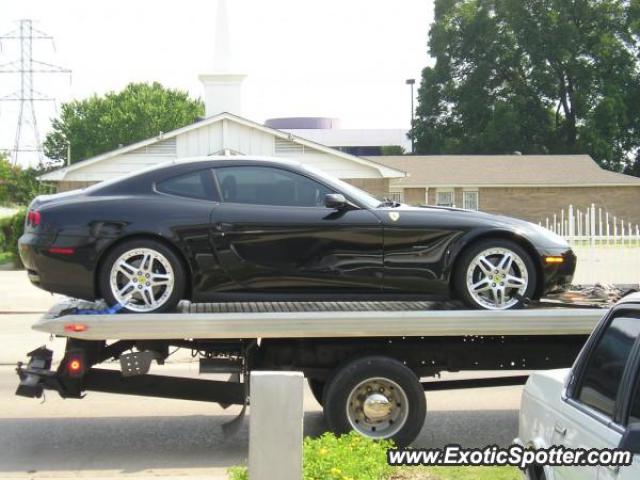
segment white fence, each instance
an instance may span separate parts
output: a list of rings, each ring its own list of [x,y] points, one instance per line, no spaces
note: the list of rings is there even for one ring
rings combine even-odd
[[[581,210],[570,205],[567,209],[544,219],[539,224],[564,237],[572,246],[578,258],[578,262],[574,280],[574,284],[592,284],[596,283],[615,284],[640,284],[640,227],[592,204],[589,208]]]

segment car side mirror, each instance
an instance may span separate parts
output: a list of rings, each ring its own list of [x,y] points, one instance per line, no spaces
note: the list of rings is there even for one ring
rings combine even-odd
[[[339,210],[347,208],[349,205],[345,197],[341,194],[337,194],[333,193],[334,194],[325,194],[325,207]]]
[[[624,433],[622,437],[619,445],[619,449],[628,451],[634,454],[640,454],[640,423],[633,423],[628,426]]]

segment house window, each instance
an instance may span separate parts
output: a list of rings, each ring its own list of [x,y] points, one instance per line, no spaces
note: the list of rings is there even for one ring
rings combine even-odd
[[[463,208],[469,210],[475,210],[475,211],[479,210],[479,194],[477,190],[475,191],[463,191]]]
[[[443,207],[454,207],[454,190],[436,190],[436,205]]]
[[[389,192],[388,197],[390,200],[401,203],[404,201],[403,198],[403,192]]]

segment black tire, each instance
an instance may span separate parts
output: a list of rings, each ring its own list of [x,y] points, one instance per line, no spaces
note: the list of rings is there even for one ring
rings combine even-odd
[[[337,434],[342,434],[354,430],[349,420],[347,412],[350,394],[356,387],[369,379],[386,379],[391,381],[402,389],[406,397],[407,411],[406,418],[398,430],[390,436],[371,438],[388,438],[394,441],[397,446],[407,446],[417,437],[423,426],[426,414],[426,400],[424,391],[417,376],[408,368],[399,361],[387,357],[371,356],[354,360],[338,370],[326,386],[324,394],[324,415],[330,430]],[[357,431],[364,436],[370,436],[365,433]]]
[[[184,298],[186,282],[186,276],[185,269],[181,260],[173,250],[162,242],[152,239],[145,239],[141,238],[124,242],[111,250],[101,262],[98,278],[98,286],[99,292],[102,297],[110,307],[119,303],[119,301],[112,291],[110,283],[111,272],[114,264],[122,255],[133,250],[140,249],[147,249],[152,250],[162,255],[169,263],[173,272],[173,284],[168,295],[157,308],[151,308],[143,313],[157,313],[170,311],[174,311],[176,306],[180,300]],[[141,313],[140,311],[125,306],[121,311],[123,313]]]
[[[544,472],[543,467],[538,465],[533,465],[526,468],[525,473],[525,480],[546,480],[546,476]]]
[[[307,380],[308,384],[313,396],[320,406],[323,406],[323,395],[325,387],[326,382],[318,379],[308,378]]]
[[[454,290],[454,294],[468,306],[474,309],[487,309],[490,308],[476,301],[470,292],[467,283],[467,271],[474,258],[482,252],[488,249],[497,248],[507,249],[518,255],[522,260],[527,271],[528,279],[528,283],[523,295],[512,305],[505,309],[514,309],[523,308],[532,299],[535,294],[538,280],[535,265],[529,253],[522,247],[518,244],[512,241],[503,239],[487,239],[476,243],[467,248],[462,252],[455,269],[453,282]]]

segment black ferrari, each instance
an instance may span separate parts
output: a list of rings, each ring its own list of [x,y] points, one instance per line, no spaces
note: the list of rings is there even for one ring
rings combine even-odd
[[[355,187],[297,162],[239,157],[174,161],[118,180],[102,182],[87,189],[36,198],[29,207],[24,233],[19,242],[20,254],[32,282],[45,290],[87,300],[101,299],[128,312],[170,312],[182,298],[198,301],[397,299],[458,298],[471,308],[502,310],[519,307],[571,282],[576,258],[564,239],[534,224],[511,218],[452,208],[412,207],[376,198]]]

